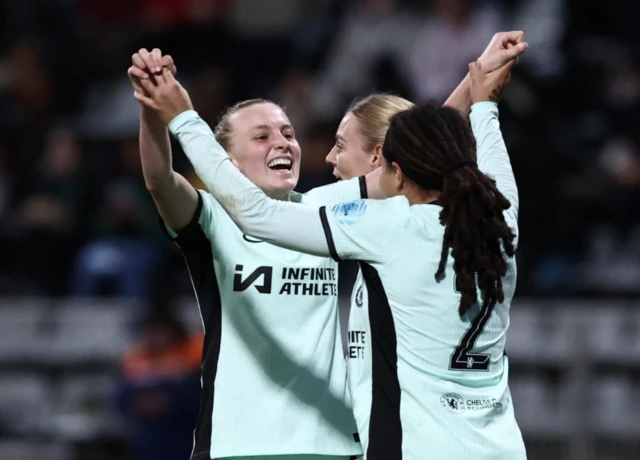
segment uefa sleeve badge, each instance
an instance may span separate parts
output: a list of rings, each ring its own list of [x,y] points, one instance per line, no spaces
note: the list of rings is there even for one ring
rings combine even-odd
[[[367,207],[365,200],[355,200],[353,201],[337,204],[333,206],[332,211],[336,219],[339,224],[354,225],[359,219],[359,218],[365,214]]]

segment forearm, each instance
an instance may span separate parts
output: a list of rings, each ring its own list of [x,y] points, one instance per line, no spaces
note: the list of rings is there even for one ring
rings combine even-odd
[[[220,204],[244,233],[283,247],[316,255],[328,256],[329,252],[321,222],[318,208],[270,199],[232,164],[226,152],[216,140],[209,126],[192,111],[182,113],[169,124],[170,131],[177,138],[199,177]],[[292,229],[296,230],[295,237]]]
[[[153,198],[160,215],[171,228],[177,231],[181,229],[189,223],[197,206],[198,198],[196,190],[190,185],[186,179],[173,170],[171,149],[169,135],[167,128],[157,115],[150,108],[142,107],[139,137],[139,144],[142,168],[146,186]]]
[[[173,171],[172,162],[172,156],[169,135],[167,128],[153,110],[141,105],[139,137],[139,144],[142,167],[145,182],[147,187],[152,193],[156,191],[160,192],[165,185],[170,182]]]
[[[464,78],[447,99],[443,105],[453,108],[459,111],[465,118],[469,116],[472,103],[470,91],[471,82],[469,73]]]

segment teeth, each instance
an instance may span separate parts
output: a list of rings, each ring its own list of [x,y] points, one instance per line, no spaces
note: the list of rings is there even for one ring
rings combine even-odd
[[[291,165],[291,159],[279,158],[275,159],[268,163],[268,167],[273,167],[277,165],[285,165],[290,167]]]

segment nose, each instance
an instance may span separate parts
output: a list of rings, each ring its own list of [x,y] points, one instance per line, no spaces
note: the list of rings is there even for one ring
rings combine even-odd
[[[281,134],[279,134],[276,139],[273,146],[279,150],[283,150],[287,148],[289,144],[289,141]]]
[[[336,159],[337,155],[335,146],[334,146],[326,157],[325,160],[326,163],[331,165],[335,167],[336,165]]]

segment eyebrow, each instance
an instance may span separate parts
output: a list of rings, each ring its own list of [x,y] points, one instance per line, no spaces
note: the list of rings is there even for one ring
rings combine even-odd
[[[272,127],[268,125],[259,125],[253,127],[252,130],[270,130]],[[289,124],[286,124],[281,127],[281,131],[283,129],[289,129],[293,130],[293,126]]]
[[[335,137],[336,141],[340,141],[344,143],[348,143],[344,137],[340,135],[336,135]]]

